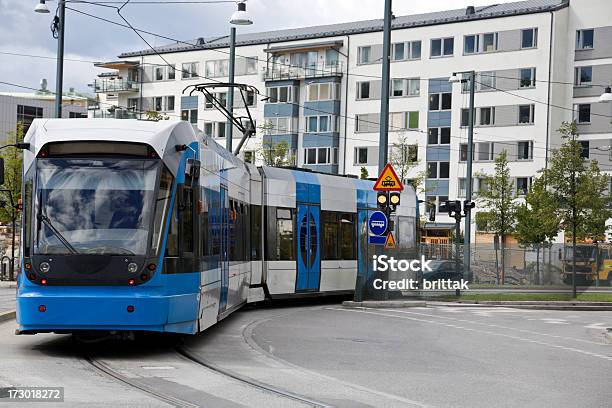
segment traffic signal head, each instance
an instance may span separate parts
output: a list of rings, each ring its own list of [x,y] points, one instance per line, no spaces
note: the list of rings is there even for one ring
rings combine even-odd
[[[377,195],[377,204],[380,209],[384,210],[388,208],[389,202],[389,198],[387,193],[385,192],[379,192]]]
[[[434,204],[429,206],[429,221],[431,222],[435,222],[436,218],[436,205]]]
[[[398,206],[400,203],[400,193],[398,192],[391,192],[390,194],[389,201],[392,206]]]

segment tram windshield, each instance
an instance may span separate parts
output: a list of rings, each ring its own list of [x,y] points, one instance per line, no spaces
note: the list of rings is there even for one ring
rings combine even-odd
[[[36,196],[34,240],[34,253],[39,254],[86,254],[109,255],[146,255],[155,204],[155,194],[157,175],[160,164],[158,160],[136,159],[108,159],[39,159],[37,166],[38,175]]]

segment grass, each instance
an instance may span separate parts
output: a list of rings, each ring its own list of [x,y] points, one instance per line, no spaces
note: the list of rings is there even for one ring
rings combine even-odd
[[[443,300],[458,301],[572,301],[595,302],[612,302],[612,293],[586,293],[578,294],[574,300],[570,294],[558,293],[549,294],[539,293],[493,293],[489,294],[485,293],[478,293],[468,294],[470,293],[458,296],[443,296],[439,298]]]

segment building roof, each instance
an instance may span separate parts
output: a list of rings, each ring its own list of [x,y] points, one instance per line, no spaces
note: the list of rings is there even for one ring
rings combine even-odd
[[[479,20],[553,11],[569,6],[569,0],[527,0],[522,1],[478,7],[474,7],[474,13],[469,13],[465,8],[414,15],[396,17],[392,24],[392,29],[398,29]],[[290,29],[244,34],[237,35],[236,44],[240,46],[283,42],[382,31],[383,27],[383,19],[363,21]],[[154,48],[159,53],[171,53],[210,49],[225,48],[229,46],[228,36],[202,39],[171,44]],[[139,51],[121,53],[119,57],[124,58],[156,54],[151,48]]]
[[[55,100],[55,94],[50,92],[0,92],[0,96],[3,96],[19,98],[35,99],[44,100]],[[69,93],[64,93],[62,97],[63,100],[81,100],[86,101],[89,99],[87,97],[75,94]]]

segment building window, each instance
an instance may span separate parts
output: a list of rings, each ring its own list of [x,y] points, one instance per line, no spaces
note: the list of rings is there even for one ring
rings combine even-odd
[[[535,105],[519,105],[519,124],[532,124],[534,123],[534,119]]]
[[[362,47],[358,47],[358,58],[359,64],[367,64],[371,62],[371,46],[366,46]]]
[[[257,68],[258,58],[256,57],[249,57],[245,58],[245,60],[246,65],[245,69],[245,73],[248,75],[255,74],[257,73]]]
[[[443,93],[439,94],[429,94],[429,111],[447,110],[451,110],[452,100],[452,93]]]
[[[194,78],[198,77],[198,65],[200,65],[196,62],[191,62],[193,63],[183,63],[182,66],[182,79],[187,79]]]
[[[356,147],[355,150],[355,164],[366,165],[368,162],[368,148],[366,147]]]
[[[578,118],[578,123],[581,124],[589,124],[591,121],[591,105],[589,104],[579,104],[578,106],[577,104]]]
[[[427,170],[428,178],[433,179],[449,179],[450,170],[450,166],[449,162],[427,162]]]
[[[404,60],[406,56],[405,49],[405,43],[394,43],[393,46],[392,59],[395,61],[399,61]]]
[[[76,112],[69,112],[69,118],[86,118],[88,117],[86,113]]]
[[[23,130],[25,136],[34,119],[43,117],[43,107],[35,107],[23,105],[17,105],[17,122],[23,124]]]
[[[447,196],[439,196],[437,197],[438,203],[438,212],[442,213],[443,211],[444,213],[444,207],[447,201],[449,201],[449,197]],[[434,198],[434,203],[435,201],[435,196]]]
[[[591,86],[592,82],[592,70],[593,68],[589,66],[579,67],[575,68],[575,86]]]
[[[280,87],[271,87],[267,88],[268,103],[284,103],[293,102],[294,86],[282,86]]]
[[[518,196],[523,196],[527,195],[529,188],[530,182],[530,178],[526,177],[520,177],[516,178],[516,192]]]
[[[483,39],[482,44],[483,42],[483,52],[487,53],[488,52],[492,52],[497,51],[498,47],[498,33],[486,33],[482,35]]]
[[[182,110],[181,113],[181,118],[182,120],[187,121],[193,124],[197,124],[198,117],[198,113],[197,109],[192,109],[190,110]]]
[[[248,163],[254,163],[255,153],[254,151],[244,151],[244,161]]]
[[[520,88],[528,88],[535,87],[536,85],[536,69],[534,68],[526,68],[520,70]]]
[[[175,65],[172,65],[168,66],[168,79],[171,80],[175,80],[176,76],[176,69]]]
[[[311,102],[314,101],[321,101],[338,99],[339,95],[338,96],[337,88],[334,83],[315,83],[307,86],[307,101]]]
[[[421,57],[421,42],[420,40],[418,41],[413,41],[409,43],[410,45],[410,59],[415,60],[420,59]]]
[[[155,81],[160,81],[164,80],[164,75],[165,67],[156,67],[155,70]]]
[[[335,131],[333,121],[331,115],[326,115],[324,116],[308,116],[305,118],[306,122],[306,133],[322,133],[331,132]]]
[[[264,127],[265,131],[267,135],[283,135],[292,133],[293,129],[292,126],[293,122],[292,118],[286,117],[271,117],[266,119],[266,123]]]
[[[469,126],[469,109],[465,108],[462,108],[461,110],[460,125],[461,127],[465,127]],[[476,123],[476,109],[475,107],[473,114],[474,123]]]
[[[480,90],[490,90],[495,89],[496,79],[496,75],[494,71],[486,71],[488,72],[483,72],[479,74],[480,82],[479,86]],[[466,93],[469,89],[469,83],[464,83],[467,85],[465,91]]]
[[[451,134],[451,127],[444,127],[440,128],[428,128],[428,145],[446,144],[450,144]]]
[[[392,61],[416,60],[421,58],[421,41],[414,41],[410,42],[394,43],[392,47]]]
[[[408,83],[408,95],[411,96],[419,96],[420,94],[420,78],[412,78],[406,80]]]
[[[410,129],[418,129],[419,127],[419,112],[417,111],[413,111],[411,112],[406,112],[406,120],[407,128]]]
[[[454,52],[454,38],[450,37],[451,38],[435,39],[431,39],[431,57],[452,56]]]
[[[589,141],[579,141],[580,144],[582,148],[581,155],[582,158],[584,159],[588,159],[590,156],[590,145]]]
[[[213,61],[206,61],[206,77],[225,77],[229,75],[229,60],[217,60]]]
[[[336,152],[337,148],[325,147],[320,147],[318,148],[308,148],[304,149],[304,160],[305,164],[316,165],[337,164],[337,154]]]
[[[369,81],[367,82],[358,82],[357,85],[357,99],[370,99],[370,83]]]
[[[493,107],[482,107],[484,108],[480,108],[480,125],[483,126],[489,126],[494,125],[495,119],[495,108]]]
[[[464,37],[464,54],[468,55],[469,54],[473,54],[478,52],[478,36],[476,35],[469,35]]]
[[[405,91],[404,80],[402,79],[393,79],[391,83],[391,96],[398,97],[404,96]]]
[[[537,47],[537,40],[538,28],[531,28],[529,29],[525,29],[521,30],[521,48],[524,49],[533,48]]]
[[[476,154],[477,161],[490,161],[494,160],[494,143],[488,142],[480,142],[475,145],[476,146],[477,156]],[[466,156],[467,158],[467,151]]]
[[[166,96],[165,99],[165,110],[168,111],[174,111],[175,109],[175,96]]]
[[[578,30],[576,37],[576,49],[580,50],[585,49],[594,49],[594,29],[588,29],[586,30]]]
[[[523,141],[517,143],[517,160],[532,160],[533,156],[533,142],[531,141]]]

